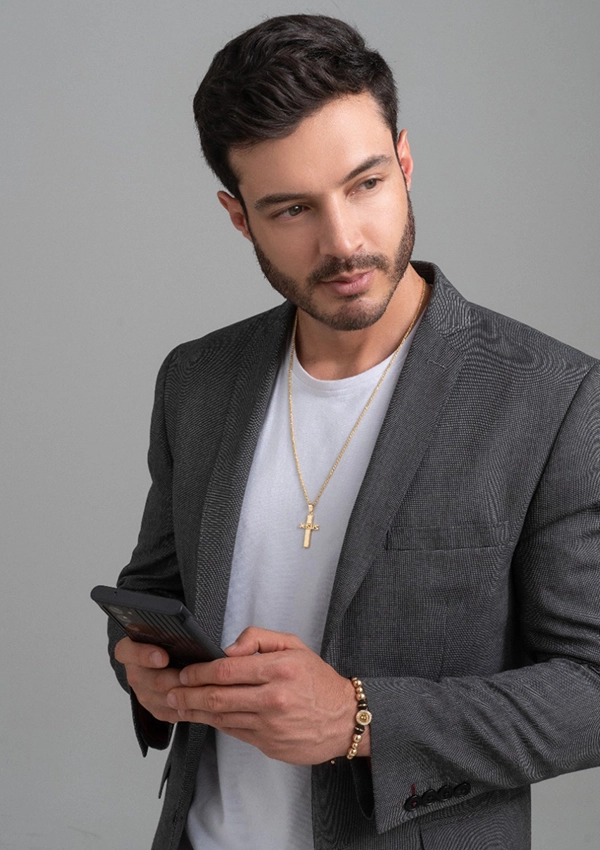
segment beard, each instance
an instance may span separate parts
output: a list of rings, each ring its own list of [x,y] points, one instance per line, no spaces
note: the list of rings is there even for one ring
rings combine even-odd
[[[371,326],[381,318],[407,269],[411,258],[415,239],[415,223],[410,197],[407,193],[407,214],[405,226],[394,256],[391,258],[383,254],[357,254],[345,259],[333,257],[326,260],[311,272],[303,284],[279,270],[268,258],[250,231],[256,257],[262,271],[273,288],[297,307],[332,329],[345,331],[358,330]],[[386,275],[389,287],[378,301],[365,304],[361,302],[362,294],[346,296],[338,309],[334,311],[319,310],[315,293],[321,281],[331,279],[340,274],[349,274],[356,271],[366,271],[377,268]]]

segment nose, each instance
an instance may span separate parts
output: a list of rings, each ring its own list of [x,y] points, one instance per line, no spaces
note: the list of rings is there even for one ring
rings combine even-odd
[[[359,252],[363,243],[363,239],[358,219],[354,210],[342,201],[333,201],[323,208],[319,223],[319,246],[322,256],[333,256],[339,258],[349,257]]]

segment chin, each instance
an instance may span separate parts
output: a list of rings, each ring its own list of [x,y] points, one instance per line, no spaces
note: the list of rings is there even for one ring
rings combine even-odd
[[[313,305],[307,308],[299,303],[298,307],[305,310],[311,317],[334,330],[347,331],[363,330],[375,324],[384,314],[392,296],[383,303],[367,305],[355,303],[348,304],[334,312],[321,311]]]

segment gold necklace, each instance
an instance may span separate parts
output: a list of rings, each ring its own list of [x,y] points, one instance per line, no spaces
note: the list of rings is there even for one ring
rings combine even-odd
[[[304,530],[304,548],[309,548],[313,531],[319,530],[320,526],[314,523],[314,511],[324,491],[332,477],[362,420],[367,412],[394,362],[402,346],[413,329],[420,314],[427,288],[423,281],[420,300],[416,311],[407,329],[355,423],[349,434],[315,499],[311,502],[305,484],[301,470],[296,444],[293,415],[292,382],[293,360],[296,349],[295,345],[297,328],[298,315],[296,311],[292,336],[292,342],[288,368],[288,391],[289,415],[291,439],[294,458],[299,481],[307,504],[308,512],[306,521],[297,526]]]

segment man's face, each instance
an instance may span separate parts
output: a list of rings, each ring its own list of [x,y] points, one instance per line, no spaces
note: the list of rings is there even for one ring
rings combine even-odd
[[[336,330],[357,330],[374,324],[385,311],[407,269],[414,243],[414,222],[404,171],[409,180],[412,164],[404,133],[397,147],[375,101],[368,93],[336,99],[302,122],[293,134],[283,139],[259,143],[251,149],[231,153],[231,163],[240,177],[240,190],[247,208],[247,220],[238,202],[221,192],[219,198],[229,211],[235,225],[252,241],[260,267],[273,287],[314,319]]]

